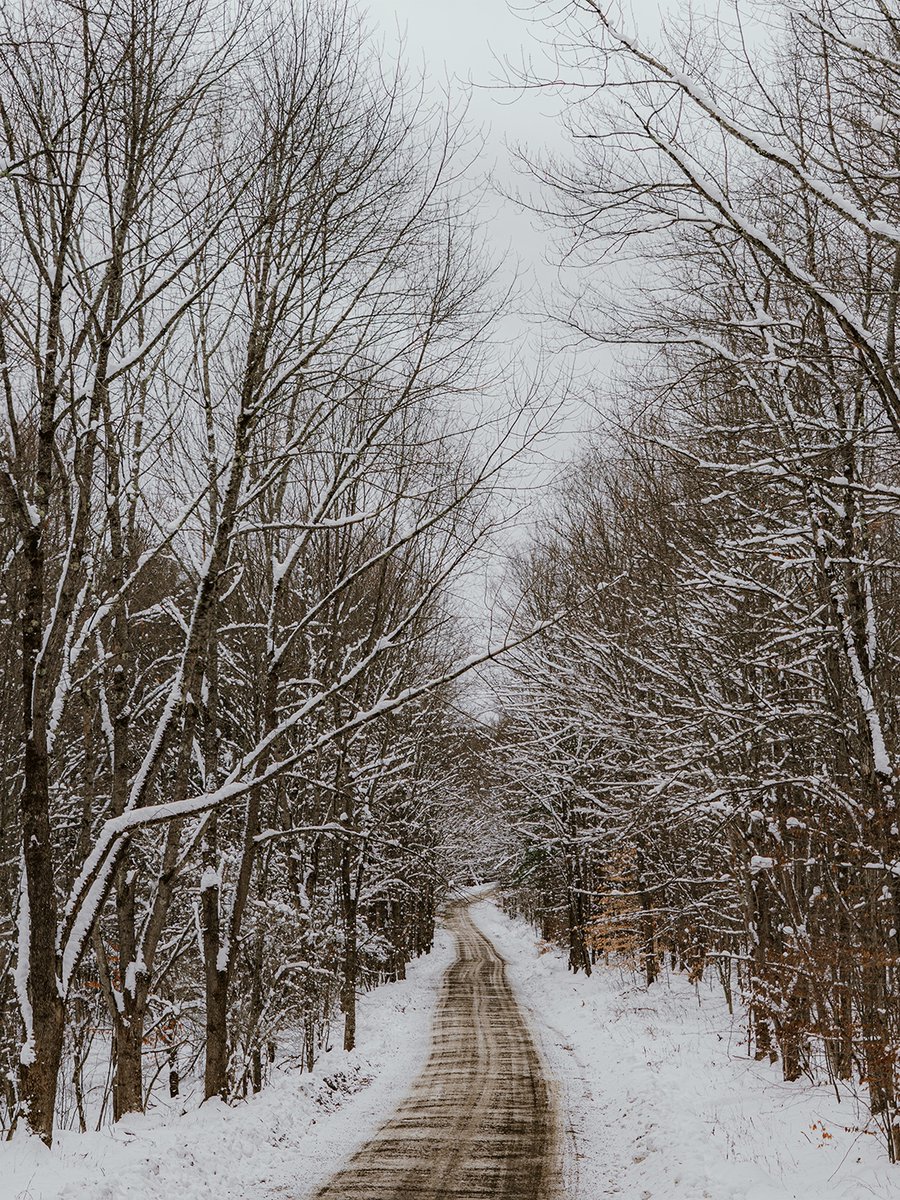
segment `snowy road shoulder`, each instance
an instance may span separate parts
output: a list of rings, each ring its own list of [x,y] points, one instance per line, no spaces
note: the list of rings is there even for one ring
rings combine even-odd
[[[346,1156],[369,1138],[423,1065],[429,1051],[432,1017],[441,980],[454,955],[454,938],[439,929],[433,953],[411,964],[407,980],[382,986],[360,998],[358,1024],[360,1050],[349,1054],[336,1049],[322,1056],[313,1074],[284,1067],[259,1095],[232,1107],[213,1101],[182,1114],[153,1113],[128,1118],[111,1128],[85,1134],[61,1131],[51,1152],[34,1138],[20,1137],[0,1145],[0,1194],[13,1200],[186,1200],[305,1200],[336,1170]]]
[[[859,1132],[856,1109],[848,1099],[839,1104],[833,1090],[804,1083],[784,1084],[778,1067],[748,1059],[738,1020],[731,1017],[719,992],[677,976],[646,991],[627,974],[600,966],[590,980],[570,973],[561,952],[539,945],[530,927],[505,915],[489,900],[472,907],[472,916],[507,960],[509,978],[527,1013],[558,1087],[565,1140],[566,1200],[595,1200],[617,1196],[625,1200],[886,1200],[897,1195],[900,1176],[872,1135]]]

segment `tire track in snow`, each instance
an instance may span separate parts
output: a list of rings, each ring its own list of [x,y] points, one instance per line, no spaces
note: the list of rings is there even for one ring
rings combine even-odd
[[[460,903],[451,908],[448,923],[457,938],[457,958],[445,976],[435,1018],[431,1052],[426,1066],[394,1114],[317,1196],[316,1200],[553,1200],[558,1194],[558,1145],[556,1116],[551,1091],[533,1038],[506,977],[505,962]]]

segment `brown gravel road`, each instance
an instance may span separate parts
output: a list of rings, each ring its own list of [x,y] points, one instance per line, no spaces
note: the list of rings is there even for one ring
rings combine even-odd
[[[477,929],[463,903],[452,909],[448,922],[457,939],[457,958],[445,976],[436,1014],[430,1058],[411,1090],[388,1121],[317,1196],[317,1200],[552,1200],[557,1196],[557,1134],[552,1099],[539,1056],[525,1020],[506,979],[505,963],[488,938]]]

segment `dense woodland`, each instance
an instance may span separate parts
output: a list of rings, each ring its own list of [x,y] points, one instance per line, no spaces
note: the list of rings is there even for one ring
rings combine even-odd
[[[438,908],[450,885],[498,871],[513,905],[567,945],[573,971],[625,960],[653,987],[672,969],[718,982],[748,1025],[752,1053],[862,1093],[900,1159],[900,595],[894,588],[900,561],[900,9],[888,0],[820,0],[728,10],[715,22],[674,21],[653,51],[595,0],[536,8],[557,63],[526,81],[564,97],[571,154],[524,165],[534,206],[553,228],[566,269],[544,324],[586,352],[571,389],[594,426],[514,552],[497,534],[510,468],[541,422],[534,382],[517,403],[492,326],[503,306],[478,232],[466,129],[387,61],[354,9],[311,1],[255,14],[204,3],[48,3],[0,17],[0,393],[0,1061],[2,1129],[86,1127],[141,1110],[159,1089],[233,1098],[261,1088],[276,1056],[307,1070],[335,1034],[354,1046],[356,997],[430,948]],[[485,548],[509,558],[494,625],[508,634],[480,650],[465,622],[465,572],[483,572]],[[468,670],[500,653],[489,673],[495,716],[476,723]],[[594,346],[624,346],[615,375],[595,368]]]
[[[601,4],[578,5],[560,71],[578,91],[571,117],[576,155],[542,170],[551,210],[579,270],[564,311],[570,334],[634,346],[617,385],[606,389],[592,442],[582,450],[517,571],[520,621],[559,616],[551,632],[516,651],[504,695],[497,786],[519,834],[507,868],[520,884],[519,905],[569,944],[572,969],[587,971],[615,951],[631,954],[650,985],[669,968],[718,977],[730,1000],[746,1003],[754,1053],[781,1061],[786,1081],[808,1073],[863,1090],[894,1158],[900,1157],[900,742],[900,365],[897,355],[900,262],[900,10],[892,2],[820,1],[723,15],[719,26],[673,30],[666,49],[652,52],[614,25]]]
[[[354,1046],[357,990],[403,973],[410,958],[431,946],[449,796],[463,788],[455,680],[472,657],[450,591],[497,519],[489,501],[494,479],[524,440],[498,401],[496,354],[488,354],[496,301],[468,211],[471,187],[461,182],[459,122],[385,64],[355,11],[337,5],[269,6],[266,13],[182,0],[146,4],[112,1],[5,8],[0,36],[0,112],[5,164],[0,185],[0,385],[4,409],[0,479],[0,748],[0,1043],[3,1126],[11,1130],[22,1117],[49,1142],[55,1121],[81,1128],[143,1108],[153,1087],[177,1090],[200,1073],[203,1095],[232,1097],[260,1087],[276,1053],[311,1066],[341,1011],[344,1046]]]

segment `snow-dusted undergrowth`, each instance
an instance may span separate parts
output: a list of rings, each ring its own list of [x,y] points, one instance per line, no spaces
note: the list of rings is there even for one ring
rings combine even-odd
[[[0,1197],[4,1200],[261,1200],[280,1197],[302,1200],[330,1176],[348,1152],[368,1138],[424,1063],[429,1048],[431,1020],[440,980],[453,955],[453,938],[439,930],[434,953],[412,964],[407,980],[378,988],[360,999],[359,1024],[360,1051],[348,1054],[336,1049],[322,1056],[312,1075],[281,1068],[264,1092],[233,1108],[213,1101],[184,1113],[151,1112],[95,1133],[60,1132],[52,1152],[36,1139],[25,1136],[0,1144]]]
[[[472,914],[509,962],[509,977],[530,1016],[552,1074],[556,1077],[566,1144],[566,1200],[596,1200],[613,1195],[625,1200],[885,1200],[900,1190],[900,1168],[892,1168],[874,1136],[858,1131],[859,1117],[849,1099],[839,1104],[832,1089],[782,1081],[779,1067],[748,1059],[739,1024],[714,988],[694,988],[682,976],[663,981],[648,992],[619,970],[599,968],[590,979],[570,974],[562,953],[539,945],[530,927],[503,914],[493,903],[480,903]]]

